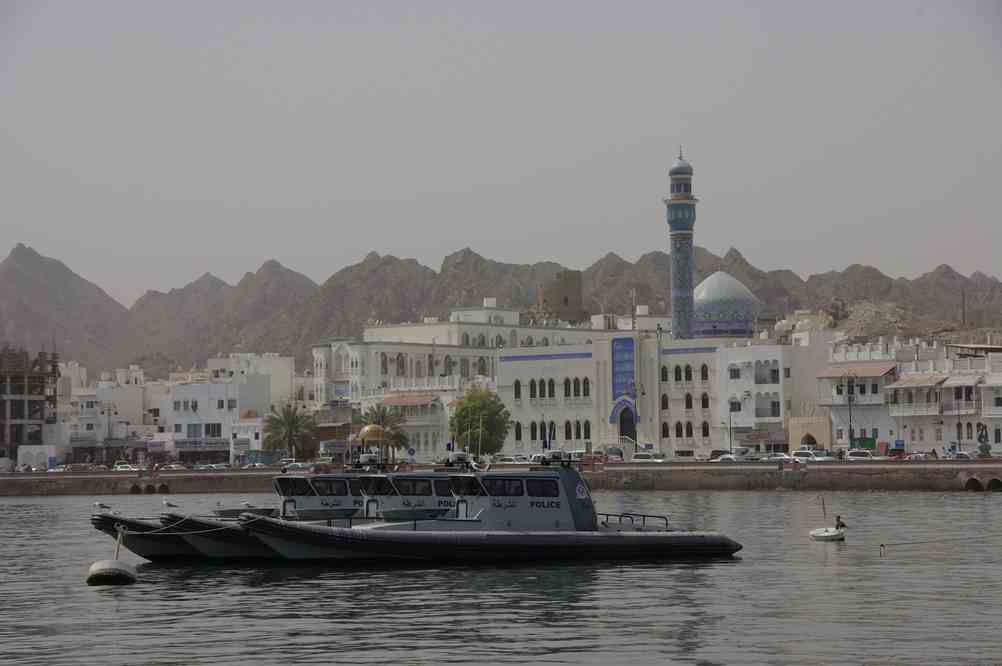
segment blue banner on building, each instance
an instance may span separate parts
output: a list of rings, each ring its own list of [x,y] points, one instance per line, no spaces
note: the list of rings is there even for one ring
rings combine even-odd
[[[635,347],[633,338],[614,338],[612,342],[612,393],[613,401],[625,396],[636,399],[635,363]]]

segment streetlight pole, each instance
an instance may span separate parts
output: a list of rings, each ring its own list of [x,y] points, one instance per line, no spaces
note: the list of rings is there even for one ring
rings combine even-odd
[[[662,364],[661,357],[661,350],[663,331],[661,324],[658,324],[656,329],[657,349],[655,371],[657,378],[657,390],[655,398],[655,404],[657,405],[658,423],[655,430],[658,434],[658,449],[659,453],[663,453],[662,448],[662,436],[661,425],[664,417],[661,411],[661,397],[662,393],[661,378],[661,368]]]

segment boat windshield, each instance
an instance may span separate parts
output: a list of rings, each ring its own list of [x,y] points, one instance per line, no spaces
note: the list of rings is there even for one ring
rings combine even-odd
[[[521,479],[516,479],[497,477],[487,477],[483,479],[483,484],[489,495],[510,497],[523,495],[523,483]]]
[[[451,497],[452,495],[452,491],[449,479],[435,479],[433,483],[436,496]]]
[[[431,480],[427,479],[403,478],[394,478],[394,484],[400,495],[409,496],[432,496],[432,485]]]
[[[531,497],[559,497],[560,493],[558,481],[551,479],[526,479],[525,483],[527,495]]]
[[[348,496],[348,485],[346,481],[342,479],[332,479],[314,478],[311,482],[317,494],[321,496]]]
[[[362,496],[362,491],[360,481],[356,478],[352,478],[348,480],[350,493],[353,496]]]
[[[472,476],[454,476],[450,478],[450,483],[453,494],[457,496],[485,496],[487,494],[476,478]]]
[[[364,494],[368,496],[381,495],[396,495],[398,494],[390,480],[388,478],[379,476],[361,477],[361,488]]]
[[[287,497],[294,496],[314,496],[316,493],[313,488],[307,480],[303,478],[291,477],[275,479],[275,482],[280,494]]]

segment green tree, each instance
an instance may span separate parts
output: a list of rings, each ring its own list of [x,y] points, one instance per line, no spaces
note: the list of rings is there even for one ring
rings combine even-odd
[[[486,389],[472,388],[455,403],[450,420],[450,430],[453,434],[456,442],[461,445],[467,452],[487,455],[499,452],[502,448],[512,423],[510,414],[496,393]]]
[[[307,457],[316,452],[317,444],[315,434],[316,426],[312,416],[294,404],[286,403],[278,412],[272,405],[271,412],[267,417],[264,426],[264,448],[271,451],[284,450],[293,458],[300,456]]]
[[[396,449],[406,448],[408,441],[407,435],[402,429],[405,418],[398,410],[391,409],[384,405],[373,405],[362,416],[362,424],[367,425],[373,424],[382,426],[386,432],[387,438],[386,444]]]

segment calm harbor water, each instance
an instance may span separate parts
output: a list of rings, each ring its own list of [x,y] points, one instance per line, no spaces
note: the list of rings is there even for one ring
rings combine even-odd
[[[618,664],[996,663],[1002,660],[1002,494],[826,493],[829,521],[824,520],[818,495],[788,492],[681,492],[677,493],[595,493],[600,509],[670,513],[676,526],[722,531],[745,545],[738,559],[702,563],[582,564],[472,568],[343,569],[312,566],[140,566],[140,583],[127,588],[90,588],[83,581],[90,562],[112,556],[114,542],[88,525],[93,500],[101,499],[128,515],[155,515],[161,507],[159,496],[0,498],[0,664],[201,664],[340,663],[363,664],[475,663]],[[808,530],[832,522],[836,510],[850,526],[850,539],[844,544],[811,543]],[[213,496],[174,496],[187,511],[207,510],[220,498]],[[891,544],[881,559],[878,544]]]

